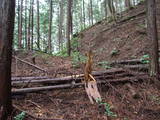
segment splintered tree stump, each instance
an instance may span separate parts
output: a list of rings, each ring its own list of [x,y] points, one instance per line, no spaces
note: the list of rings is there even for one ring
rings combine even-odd
[[[96,100],[101,100],[101,97],[97,87],[97,82],[95,81],[91,81],[87,83],[85,83],[85,89],[89,98],[90,101],[93,105]]]
[[[89,51],[87,54],[88,59],[87,60],[85,68],[85,75],[84,73],[85,81],[84,79],[85,83],[85,89],[91,103],[94,104],[94,101],[101,100],[101,97],[97,87],[97,83],[93,76],[91,75],[92,69],[93,59],[92,61],[93,56],[92,51]]]

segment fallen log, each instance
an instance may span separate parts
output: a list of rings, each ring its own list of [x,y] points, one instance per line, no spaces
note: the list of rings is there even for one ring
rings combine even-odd
[[[143,62],[139,59],[135,59],[131,60],[125,60],[115,61],[110,63],[111,66],[120,65],[118,64],[123,65],[132,65],[143,64],[145,63],[141,63]]]
[[[30,83],[34,84],[32,83],[44,83],[42,84],[47,83],[60,83],[58,84],[62,83],[63,85],[63,83],[75,81],[76,82],[80,82],[85,78],[81,77],[76,77],[78,78],[74,77],[68,77],[63,78],[58,78],[50,79],[36,80],[17,81],[12,81],[12,86],[14,86],[18,84]],[[96,78],[94,79],[115,79],[125,77],[133,77],[134,75],[130,73],[126,73],[128,72],[124,73],[118,74],[108,75],[104,75],[98,76],[92,75]],[[137,73],[136,75],[138,76],[139,75],[147,75],[144,73]]]
[[[59,89],[71,88],[76,87],[82,85],[84,85],[84,83],[76,83],[72,84],[73,83],[69,84],[59,85],[50,86],[38,87],[28,88],[16,89],[12,89],[12,93],[13,95],[16,94],[20,94],[27,93],[36,92],[48,90]],[[129,77],[118,79],[113,79],[115,80],[111,79],[109,80],[110,79],[103,81],[105,80],[101,81],[103,80],[98,80],[97,84],[98,82],[98,84],[105,83],[109,83],[107,82],[112,83],[117,83],[122,82],[120,83],[131,82],[135,82],[149,78],[148,75],[142,75],[144,76],[134,77]]]
[[[83,79],[84,75],[85,74],[82,74],[78,75],[74,75],[60,78],[56,78],[42,79],[30,79],[28,80],[26,79],[22,81],[12,81],[12,85],[16,84],[29,83],[47,83],[51,82],[54,83],[61,82],[74,81],[72,80],[77,81],[79,81]],[[126,74],[126,70],[125,72],[122,68],[112,68],[112,69],[104,71],[96,72],[92,72],[92,75],[96,77],[96,79],[99,75],[100,76],[99,78],[103,77],[104,76],[112,77],[113,76],[116,74],[119,75],[117,74],[122,74],[122,73]]]
[[[46,76],[40,76],[36,77],[38,76],[34,77],[35,76],[31,77],[12,77],[11,80],[14,81],[21,81],[28,80],[32,80],[37,79],[35,80],[44,79],[48,79],[50,77]]]
[[[41,71],[46,72],[48,72],[44,69],[40,68],[40,67],[29,62],[23,60],[15,56],[12,57],[15,58],[15,59],[20,61],[21,62],[33,67]]]
[[[149,65],[145,64],[146,65],[125,65],[124,68],[125,68],[136,71],[148,72]]]

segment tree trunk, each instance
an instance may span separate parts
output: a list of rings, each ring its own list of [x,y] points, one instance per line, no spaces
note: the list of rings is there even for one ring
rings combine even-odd
[[[114,21],[115,19],[116,21],[115,8],[113,2],[113,0],[108,0],[108,5],[111,15]]]
[[[106,19],[108,14],[107,7],[107,0],[104,0],[104,7],[105,13],[105,17]]]
[[[147,19],[148,33],[148,37],[150,41],[150,46],[151,44],[150,49],[150,75],[157,78],[158,80],[159,76],[159,66],[158,57],[159,59],[158,50],[158,37],[157,32],[156,17],[156,5],[155,0],[147,0]]]
[[[83,1],[83,10],[82,8],[83,12],[83,18],[84,30],[86,26],[84,25],[86,24],[85,20],[86,22],[85,17],[85,4],[84,0]]]
[[[12,51],[12,45],[14,26],[15,8],[15,0],[0,0],[0,37],[0,73],[0,120],[7,120],[7,118],[12,112],[11,92],[11,69]]]
[[[130,9],[131,7],[131,1],[129,0],[125,0],[125,5],[127,9]]]
[[[31,30],[30,32],[31,23],[30,25],[31,17],[31,0],[30,1],[30,7],[29,12],[28,25],[28,35],[27,33],[28,37],[28,41],[27,39],[28,43],[27,41],[28,44],[27,47],[29,51],[31,47],[30,41],[31,43],[30,39],[31,41],[30,37],[31,39],[31,32],[30,34]]]
[[[40,32],[38,31],[40,31],[39,18],[39,0],[37,0],[37,47],[40,51]]]
[[[62,48],[62,41],[63,37],[62,33],[63,23],[63,17],[64,13],[63,15],[64,10],[63,7],[63,2],[65,1],[61,0],[59,4],[59,29],[58,38],[59,46],[59,50],[63,49]]]
[[[25,0],[25,47],[27,50],[27,0]]]
[[[52,8],[53,10],[52,5],[52,0],[50,0],[50,11],[49,24],[49,34],[48,43],[48,47],[49,53],[52,53],[52,48],[51,41],[52,27]]]
[[[18,41],[18,49],[20,45],[20,38],[19,40],[20,32],[20,0],[18,0],[18,6],[17,10],[18,14],[18,37],[17,35]]]
[[[67,52],[69,57],[71,54],[71,45],[70,41],[71,29],[71,24],[72,20],[71,22],[72,18],[71,20],[72,12],[71,8],[72,6],[72,0],[68,0],[67,11],[67,31],[66,29],[67,33]]]
[[[91,25],[93,25],[93,5],[92,0],[90,0],[90,13],[91,17],[90,15],[91,19]]]
[[[23,17],[23,13],[22,15],[23,11],[23,0],[21,0],[20,11],[20,18],[19,16],[20,20],[19,18],[20,23],[19,28],[19,35],[18,38],[19,36],[18,48],[21,49],[22,47],[22,31]]]
[[[33,39],[34,25],[34,0],[32,0],[32,4],[31,7],[32,5],[31,12],[31,50],[33,50]]]

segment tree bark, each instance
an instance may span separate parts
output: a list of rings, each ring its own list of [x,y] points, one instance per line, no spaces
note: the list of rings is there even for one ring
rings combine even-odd
[[[20,0],[16,1],[18,2],[18,6],[17,10],[18,14],[18,37],[17,35],[18,41],[18,49],[20,45],[20,38],[19,40],[20,32]]]
[[[85,23],[86,25],[85,14],[85,4],[84,0],[83,1],[83,10],[82,8],[83,12],[83,18],[84,30],[86,26]]]
[[[1,72],[0,77],[0,120],[7,120],[8,116],[11,115],[12,110],[11,93],[11,69],[12,51],[12,45],[14,26],[15,8],[15,0],[0,0],[0,74]]]
[[[38,31],[40,31],[39,18],[39,0],[37,0],[37,47],[39,51],[40,49],[40,32]]]
[[[71,20],[72,13],[72,9],[71,11],[72,7],[72,0],[68,0],[67,9],[67,31],[66,29],[67,33],[67,53],[69,57],[71,54],[71,45],[70,41],[71,29],[71,24],[72,20],[71,22],[72,18]]]
[[[111,15],[114,21],[115,19],[116,21],[115,8],[113,2],[113,0],[108,0],[108,5]]]
[[[92,0],[90,0],[90,13],[91,17],[90,15],[91,19],[91,25],[93,25],[93,5]]]
[[[147,19],[148,33],[148,37],[150,41],[150,46],[151,44],[150,49],[150,75],[157,78],[158,81],[159,75],[159,66],[158,57],[159,59],[158,50],[158,37],[157,32],[156,17],[156,5],[155,0],[147,0]]]
[[[29,12],[28,25],[28,35],[27,33],[28,37],[28,38],[27,42],[28,40],[27,45],[27,49],[30,50],[31,48],[31,43],[30,45],[31,41],[31,29],[30,31],[31,25],[30,23],[31,19],[31,0],[30,1],[30,7]]]
[[[27,50],[27,0],[25,0],[25,47]]]
[[[130,9],[132,5],[131,6],[131,1],[129,0],[125,0],[125,5],[127,9]]]
[[[52,53],[52,48],[51,41],[52,27],[52,10],[53,12],[52,8],[53,10],[52,5],[52,0],[50,0],[50,10],[49,23],[49,34],[48,38],[49,36],[48,41],[48,47],[49,53]]]
[[[33,40],[34,26],[34,0],[32,0],[32,2],[31,7],[32,5],[31,10],[31,50],[33,50]]]
[[[64,13],[63,9],[64,11],[63,6],[63,2],[65,1],[61,0],[59,3],[59,29],[58,38],[59,46],[59,50],[63,49],[62,48],[62,41],[63,37],[62,33],[63,21],[63,14],[64,16],[63,11]]]
[[[108,13],[107,8],[107,0],[104,0],[104,7],[105,13],[105,17],[106,19],[108,14],[107,11]]]
[[[19,29],[19,37],[18,35],[19,39],[19,40],[18,44],[19,42],[18,47],[20,50],[22,47],[22,31],[23,17],[23,13],[22,15],[23,11],[23,0],[21,0],[20,11],[20,15],[19,19],[20,17],[19,22],[20,20]]]

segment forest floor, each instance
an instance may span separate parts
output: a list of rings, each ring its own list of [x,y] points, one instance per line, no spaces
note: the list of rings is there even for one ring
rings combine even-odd
[[[29,93],[19,97],[14,97],[13,101],[14,105],[31,114],[38,117],[49,118],[54,118],[66,120],[160,120],[160,93],[159,89],[155,87],[155,84],[151,83],[149,78],[142,81],[144,82],[139,82],[116,84],[109,86],[107,84],[99,85],[99,90],[104,102],[111,104],[111,111],[115,113],[117,117],[107,116],[104,110],[97,105],[92,105],[89,100],[83,87],[82,86],[75,88],[56,90],[39,92],[37,93]],[[90,28],[82,32],[78,35],[79,39],[79,50],[83,55],[91,48],[94,52],[94,65],[93,67],[94,71],[100,71],[105,70],[105,62],[109,62],[119,60],[127,60],[140,58],[144,55],[148,54],[149,46],[149,42],[147,42],[146,26],[146,17],[143,3],[137,7],[123,14],[124,17],[116,23],[112,22],[108,23],[107,24],[105,20],[96,24]],[[12,69],[12,76],[47,76],[55,78],[67,76],[84,73],[84,64],[79,62],[75,68],[71,57],[67,57],[51,56],[47,54],[38,52],[17,51],[13,54],[21,59],[29,62],[34,64],[47,71],[46,73],[26,64],[21,62],[17,61],[13,58]],[[157,17],[158,15],[158,30],[160,33],[160,19],[158,6]],[[99,66],[98,64],[100,61],[103,65]]]

